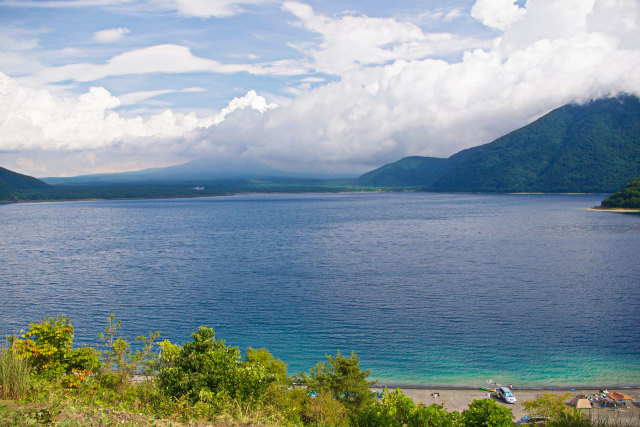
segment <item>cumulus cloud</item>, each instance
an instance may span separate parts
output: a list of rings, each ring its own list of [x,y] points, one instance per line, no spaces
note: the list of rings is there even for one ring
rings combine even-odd
[[[480,16],[495,29],[505,28],[488,49],[468,50],[458,63],[428,58],[393,59],[394,48],[388,46],[423,39],[418,29],[381,20],[370,22],[367,17],[329,18],[317,15],[306,5],[290,1],[283,6],[301,20],[305,27],[323,36],[312,56],[319,69],[332,69],[339,74],[340,80],[305,91],[299,91],[291,104],[264,116],[260,122],[234,131],[237,138],[244,141],[261,140],[259,145],[245,147],[247,152],[287,164],[295,162],[305,168],[362,167],[361,171],[409,155],[449,156],[458,150],[488,142],[531,121],[554,108],[573,102],[584,102],[595,98],[623,93],[640,94],[640,49],[637,24],[640,20],[640,5],[635,1],[615,0],[584,1],[580,0],[529,0],[524,11],[514,11],[515,4],[508,1],[506,14],[502,15],[491,9],[485,9]],[[223,126],[203,131],[212,140],[219,140],[234,122],[228,122]],[[379,29],[381,43],[369,36],[374,27]],[[361,31],[360,39],[341,38],[346,34],[357,34]],[[347,46],[360,46],[350,54]],[[614,25],[615,19],[626,24]]]
[[[118,41],[122,39],[124,35],[129,33],[131,31],[127,28],[118,27],[120,28],[116,28],[101,30],[94,33],[94,40],[100,43],[110,43]]]
[[[521,8],[515,4],[515,0],[477,0],[471,10],[471,15],[489,27],[499,30],[506,30],[514,24],[522,20],[527,12],[526,8]]]
[[[242,97],[235,98],[220,112],[212,116],[200,118],[193,114],[181,114],[168,111],[145,118],[139,117],[125,117],[113,109],[121,105],[120,99],[112,95],[105,88],[95,87],[76,98],[56,96],[45,90],[37,90],[24,87],[4,74],[0,74],[0,151],[37,150],[80,150],[101,148],[143,141],[143,145],[151,143],[151,139],[164,140],[181,137],[197,128],[204,128],[220,124],[234,111],[250,109],[261,113],[276,108],[276,104],[270,104],[253,90]],[[144,94],[149,97],[155,94]]]

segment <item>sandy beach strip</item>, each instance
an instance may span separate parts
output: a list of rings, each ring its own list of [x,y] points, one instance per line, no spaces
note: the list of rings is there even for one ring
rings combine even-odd
[[[568,389],[546,389],[512,388],[518,402],[514,404],[507,404],[496,398],[491,392],[489,397],[488,392],[477,388],[435,387],[411,387],[401,386],[400,388],[405,395],[411,397],[416,403],[420,402],[428,405],[434,403],[443,405],[449,411],[464,411],[474,399],[482,399],[489,398],[493,399],[503,406],[511,409],[515,420],[527,415],[521,402],[537,399],[545,392],[561,394],[570,393],[572,398],[579,395],[594,396],[599,394],[599,389],[577,389],[573,392]],[[640,426],[640,388],[608,388],[609,392],[618,391],[633,397],[633,402],[628,404],[629,408],[622,409],[604,408],[595,408],[587,410],[582,410],[595,420],[609,420],[616,425],[629,426]],[[378,390],[385,387],[375,387],[371,389]],[[396,387],[388,387],[389,391],[393,391]]]

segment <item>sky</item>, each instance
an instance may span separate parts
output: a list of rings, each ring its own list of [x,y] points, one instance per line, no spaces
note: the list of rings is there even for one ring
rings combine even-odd
[[[563,105],[623,94],[640,95],[640,0],[397,0],[393,2],[375,0],[0,0],[0,166],[38,178],[127,171],[180,164],[203,158],[264,164],[275,169],[306,173],[356,175],[409,155],[448,157],[462,149],[487,143]]]

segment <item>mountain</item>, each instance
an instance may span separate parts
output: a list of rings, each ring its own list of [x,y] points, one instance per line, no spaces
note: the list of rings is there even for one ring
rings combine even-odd
[[[104,184],[172,183],[187,182],[195,184],[203,182],[226,180],[264,179],[283,178],[309,178],[313,175],[302,173],[295,173],[277,170],[257,161],[249,160],[228,158],[220,159],[205,158],[196,160],[180,165],[161,168],[153,168],[137,171],[117,173],[84,175],[80,176],[60,178],[42,178],[45,182],[55,185]]]
[[[447,159],[441,158],[413,156],[404,158],[396,162],[385,165],[375,170],[366,173],[357,178],[356,183],[361,186],[374,187],[420,187],[425,186],[431,183],[457,164],[473,154],[478,147],[461,151]]]
[[[447,159],[420,157],[406,158],[358,177],[358,183],[382,187],[392,182],[394,186],[412,187],[430,191],[499,192],[614,192],[635,177],[640,175],[640,99],[632,96],[623,96],[615,98],[602,99],[583,105],[568,105],[554,110],[529,125],[508,134],[490,143],[458,153]]]
[[[601,203],[601,207],[606,208],[640,209],[640,178],[636,178],[627,185],[621,190],[604,199]]]
[[[17,173],[4,168],[0,167],[0,201],[15,200],[21,192],[32,190],[39,190],[48,189],[50,186],[43,182],[33,177]]]

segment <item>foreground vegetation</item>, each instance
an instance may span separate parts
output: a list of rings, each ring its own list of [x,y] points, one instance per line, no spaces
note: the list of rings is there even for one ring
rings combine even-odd
[[[608,197],[601,202],[601,207],[606,208],[638,209],[640,209],[640,178],[636,178],[624,187],[624,188]]]
[[[62,316],[29,324],[30,328],[19,337],[8,337],[7,345],[0,351],[0,425],[181,425],[225,425],[405,426],[513,426],[511,411],[490,399],[475,400],[462,412],[449,412],[441,405],[417,405],[399,390],[378,394],[370,391],[369,371],[360,369],[357,354],[328,356],[309,371],[288,377],[285,363],[263,349],[248,349],[245,353],[215,337],[213,329],[201,326],[183,346],[159,340],[159,332],[136,338],[137,348],[134,352],[131,343],[119,335],[120,323],[111,314],[101,338],[104,348],[73,347],[74,330],[68,317]],[[563,404],[564,396],[545,394],[541,399],[524,404],[531,414],[549,417],[548,426],[589,426],[591,422],[581,414]]]

